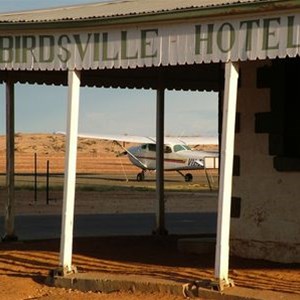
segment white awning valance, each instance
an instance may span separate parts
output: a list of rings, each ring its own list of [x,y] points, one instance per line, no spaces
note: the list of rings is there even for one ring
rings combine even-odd
[[[259,59],[293,57],[299,55],[300,43],[300,14],[290,14],[288,15],[257,17],[241,19],[166,25],[153,25],[149,27],[130,27],[119,29],[50,33],[0,34],[0,70],[48,70],[126,68],[131,68],[147,66],[174,65],[201,63],[254,60]]]

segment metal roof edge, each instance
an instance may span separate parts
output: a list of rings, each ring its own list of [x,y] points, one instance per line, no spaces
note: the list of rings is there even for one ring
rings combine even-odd
[[[263,0],[258,2],[241,3],[237,3],[219,6],[177,9],[169,11],[160,11],[156,12],[117,16],[99,17],[76,19],[67,19],[44,21],[32,21],[28,22],[22,21],[18,22],[0,21],[0,30],[16,30],[49,29],[72,29],[105,26],[120,25],[139,24],[157,22],[163,22],[178,21],[197,18],[220,17],[236,15],[243,15],[257,13],[265,13],[275,11],[285,11],[295,9],[300,9],[300,0],[281,0],[265,1]]]

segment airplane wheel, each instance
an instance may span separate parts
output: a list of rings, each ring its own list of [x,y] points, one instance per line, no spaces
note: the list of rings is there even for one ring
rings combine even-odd
[[[144,173],[142,172],[141,172],[137,174],[137,181],[144,181],[145,177]]]
[[[183,177],[185,178],[185,182],[192,182],[193,181],[193,177],[192,174],[188,173]]]

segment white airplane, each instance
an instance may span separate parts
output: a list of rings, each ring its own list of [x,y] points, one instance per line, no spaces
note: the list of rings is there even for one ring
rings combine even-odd
[[[176,171],[183,176],[186,182],[190,182],[194,179],[191,173],[182,174],[182,171],[204,169],[205,167],[205,158],[212,157],[218,157],[218,152],[212,151],[203,151],[193,150],[187,145],[206,145],[210,144],[217,145],[219,140],[215,137],[184,137],[180,138],[170,137],[164,137],[164,171]],[[82,134],[78,134],[78,137],[96,139],[109,140],[118,144],[124,151],[122,154],[127,154],[131,163],[142,170],[137,175],[137,181],[143,181],[145,178],[145,172],[149,170],[156,170],[156,139],[151,137],[134,136],[126,135],[102,135]],[[139,145],[126,148],[120,143],[125,142],[140,144]]]

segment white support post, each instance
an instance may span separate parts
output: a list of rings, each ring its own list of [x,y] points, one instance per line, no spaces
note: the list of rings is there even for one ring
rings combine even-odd
[[[12,241],[17,240],[15,233],[15,162],[14,147],[15,143],[14,140],[15,128],[14,124],[15,122],[15,118],[14,101],[15,103],[14,94],[14,83],[8,80],[6,83],[6,180],[7,196],[5,206],[5,234],[3,238],[4,241]]]
[[[232,194],[232,178],[233,166],[234,146],[235,128],[236,108],[238,84],[238,63],[227,62],[225,68],[225,84],[223,110],[222,135],[221,145],[220,178],[218,200],[218,212],[217,237],[215,263],[215,276],[219,282],[221,290],[225,286],[231,284],[228,277],[229,267],[229,249],[230,227],[231,198]]]
[[[74,212],[75,196],[76,170],[77,148],[78,123],[79,113],[80,85],[80,72],[72,70],[68,70],[68,101],[67,120],[66,143],[65,171],[63,200],[62,223],[61,233],[60,256],[60,267],[62,267],[63,275],[74,271],[72,264],[73,233]]]

